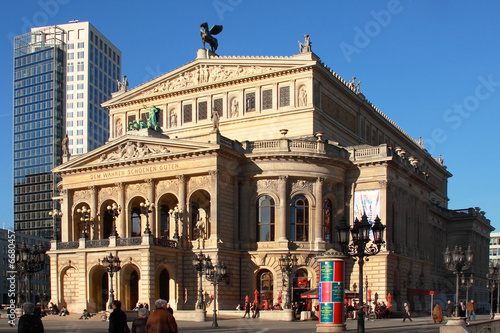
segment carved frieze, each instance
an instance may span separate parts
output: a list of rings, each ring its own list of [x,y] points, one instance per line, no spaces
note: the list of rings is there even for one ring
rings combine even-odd
[[[147,184],[145,183],[139,183],[135,184],[131,184],[127,185],[126,191],[127,195],[127,199],[129,199],[136,195],[146,195],[147,193]]]
[[[211,176],[201,176],[197,177],[191,177],[188,183],[188,188],[189,192],[192,192],[197,189],[201,189],[210,190],[211,178]]]
[[[149,144],[145,144],[141,142],[134,142],[130,141],[125,144],[123,144],[118,147],[113,151],[108,153],[103,153],[100,157],[99,162],[107,162],[120,161],[130,159],[136,159],[150,157],[158,155],[162,155],[170,152],[166,146],[162,145],[154,146]]]
[[[81,201],[89,201],[91,197],[91,190],[88,189],[86,190],[75,191],[73,195],[73,200],[76,204],[77,203]]]
[[[100,188],[98,192],[98,202],[101,204],[106,200],[110,198],[116,198],[118,193],[118,188],[114,187],[106,187],[104,188]]]
[[[257,181],[257,193],[268,192],[273,192],[277,193],[278,189],[278,180],[276,179],[260,179],[258,180]]]
[[[163,180],[158,182],[156,189],[156,193],[158,193],[158,195],[161,195],[168,192],[171,193],[177,194],[178,192],[179,186],[179,182],[176,180],[171,180]]]
[[[267,73],[278,70],[271,67],[255,66],[242,66],[204,65],[200,65],[190,71],[183,72],[172,78],[162,82],[158,83],[155,87],[144,92],[143,95],[146,96],[158,94],[211,83],[220,82],[243,77]]]
[[[313,183],[310,182],[305,180],[295,180],[291,183],[292,187],[292,192],[307,192],[312,193],[313,189]]]

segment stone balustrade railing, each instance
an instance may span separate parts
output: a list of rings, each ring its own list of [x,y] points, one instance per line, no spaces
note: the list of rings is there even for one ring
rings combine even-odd
[[[88,240],[84,240],[82,239],[78,241],[62,242],[57,242],[53,243],[51,250],[72,250],[80,248],[105,248],[111,245],[110,239]],[[116,238],[116,246],[135,246],[143,244],[143,237],[139,236],[140,237],[120,238]],[[177,243],[176,241],[163,238],[159,238],[153,237],[152,245],[171,248],[177,248]]]

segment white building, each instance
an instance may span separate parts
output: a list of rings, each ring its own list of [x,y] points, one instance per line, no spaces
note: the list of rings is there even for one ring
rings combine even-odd
[[[107,109],[100,107],[101,103],[111,98],[111,93],[117,91],[117,80],[121,80],[121,52],[110,41],[88,22],[75,22],[57,25],[66,32],[64,40],[67,46],[66,83],[66,129],[69,139],[69,152],[73,155],[85,153],[102,145],[108,140],[109,132],[109,118]],[[42,28],[33,28],[33,32]]]
[[[500,258],[500,232],[494,232],[490,234],[489,257],[490,260],[499,260]]]

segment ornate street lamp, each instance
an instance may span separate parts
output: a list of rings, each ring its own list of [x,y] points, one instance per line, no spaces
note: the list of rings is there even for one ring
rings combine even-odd
[[[20,248],[16,246],[15,250],[16,270],[19,277],[24,276],[26,280],[26,293],[25,297],[26,301],[33,301],[35,304],[35,300],[31,298],[32,290],[31,285],[31,281],[33,274],[42,271],[45,265],[46,251],[42,244],[37,245],[33,245],[29,247],[24,242]],[[35,296],[33,293],[33,297]]]
[[[203,260],[203,266],[205,278],[213,284],[214,288],[214,297],[213,301],[214,305],[213,314],[213,320],[212,327],[218,327],[217,318],[217,285],[223,280],[227,279],[228,277],[226,273],[227,271],[226,265],[222,262],[218,262],[214,267],[209,256],[205,256]]]
[[[202,252],[200,249],[200,251],[197,255],[193,255],[192,263],[198,273],[199,279],[199,287],[198,294],[197,309],[203,309],[205,308],[203,299],[202,278],[203,273],[205,269],[204,268],[204,262],[206,261],[206,257]]]
[[[279,263],[282,273],[282,285],[286,287],[287,292],[285,302],[284,309],[290,309],[291,307],[290,302],[291,304],[291,274],[293,271],[294,267],[296,267],[298,263],[298,260],[295,254],[292,256],[289,250],[288,252],[283,258],[283,254],[279,259]],[[285,284],[285,275],[287,277],[287,281]]]
[[[88,206],[84,206],[81,208],[77,208],[77,213],[81,214],[80,221],[82,221],[84,225],[83,229],[82,230],[82,238],[88,238],[88,225],[93,223],[94,219],[91,215],[91,210]]]
[[[110,235],[113,236],[119,237],[116,230],[116,218],[118,217],[121,212],[121,206],[118,206],[114,201],[112,205],[108,205],[107,208],[108,212],[112,215],[112,222],[113,220],[112,230]]]
[[[48,212],[49,216],[53,217],[53,233],[52,238],[53,240],[57,240],[57,217],[61,217],[63,215],[62,212],[57,209],[52,209],[54,210]]]
[[[102,264],[105,269],[109,274],[110,278],[110,286],[109,297],[108,308],[110,309],[112,308],[112,304],[114,300],[113,279],[113,277],[114,273],[120,271],[121,268],[120,263],[121,262],[117,255],[115,258],[111,252],[110,255],[103,258],[102,263]]]
[[[369,260],[368,256],[375,255],[380,251],[381,245],[385,243],[383,240],[383,232],[386,227],[381,222],[379,217],[377,216],[373,225],[369,223],[365,212],[362,217],[361,222],[356,218],[352,228],[348,225],[346,219],[342,218],[339,224],[336,228],[338,232],[339,242],[342,248],[343,253],[352,257],[353,257],[354,261],[358,260],[359,270],[359,283],[360,289],[362,289],[363,285],[363,268],[364,262]],[[357,331],[359,333],[365,333],[363,303],[363,291],[359,290],[359,309],[357,315],[358,324]],[[349,232],[351,233],[352,240],[349,244]],[[373,235],[373,239],[370,239],[370,231]]]
[[[461,279],[461,285],[465,287],[466,289],[466,317],[468,317],[468,311],[467,306],[469,302],[469,289],[471,289],[474,283],[474,278],[472,273],[467,280],[466,276],[465,278],[465,274],[462,274]]]
[[[494,315],[493,314],[493,299],[494,291],[496,287],[496,284],[495,279],[490,279],[487,274],[488,280],[486,288],[490,291],[491,296],[490,311],[490,319],[493,319]]]
[[[148,234],[147,235],[151,234],[151,231],[149,225],[149,214],[152,213],[155,206],[155,204],[146,199],[146,201],[140,203],[141,208],[143,208],[146,212],[146,226],[144,232],[144,234]]]
[[[458,317],[459,307],[459,294],[460,276],[460,272],[464,271],[470,268],[473,261],[473,252],[470,245],[466,251],[463,251],[461,246],[456,245],[452,253],[447,246],[444,256],[444,261],[445,265],[448,270],[453,271],[456,276],[456,294],[455,298],[456,302],[456,306],[455,317],[459,318]]]
[[[497,289],[497,313],[500,313],[500,267],[497,261],[493,262],[494,261],[490,261],[489,269],[489,273],[487,275],[490,285],[494,288],[496,283]],[[493,308],[493,294],[492,295],[492,302],[491,307]],[[492,310],[492,317],[493,315],[493,309]]]
[[[177,205],[173,208],[175,209],[170,209],[169,212],[170,215],[173,219],[175,223],[175,226],[173,238],[175,241],[179,241],[178,224],[181,220],[183,215],[183,211],[180,207],[179,209],[179,205]]]

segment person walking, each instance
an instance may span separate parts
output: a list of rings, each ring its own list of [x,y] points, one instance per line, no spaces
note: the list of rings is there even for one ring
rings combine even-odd
[[[411,317],[410,308],[408,304],[409,303],[404,303],[403,316],[403,321],[404,323],[407,318],[411,321],[412,321]]]
[[[447,317],[452,317],[454,312],[454,306],[451,302],[451,300],[448,300],[448,302],[445,308],[445,310]]]
[[[35,308],[35,304],[28,302],[23,304],[24,315],[19,318],[18,327],[18,333],[44,333],[44,329],[43,324],[39,316],[34,314]]]
[[[147,333],[146,326],[148,318],[148,311],[147,309],[143,307],[139,307],[138,310],[138,318],[133,321],[131,333]]]
[[[152,311],[147,320],[146,327],[146,333],[178,333],[178,327],[175,319],[173,315],[173,310],[167,310],[167,301],[163,299],[158,299],[155,303],[156,310]]]
[[[460,301],[459,307],[458,310],[458,317],[466,317],[466,306],[463,301]]]
[[[438,303],[437,303],[434,308],[432,314],[432,318],[433,316],[434,323],[440,323],[444,321],[443,314],[443,310],[440,304]]]
[[[245,304],[244,308],[245,312],[243,317],[244,319],[247,315],[248,313],[248,319],[250,319],[250,315],[251,305],[249,301],[246,301]]]
[[[254,303],[255,312],[254,312],[253,316],[254,320],[256,318],[260,318],[260,304],[256,302],[257,303]]]
[[[109,326],[108,333],[129,333],[130,330],[127,324],[127,318],[125,313],[121,309],[121,302],[118,300],[113,300],[112,307],[113,311],[109,317]]]
[[[475,305],[474,300],[471,300],[467,305],[468,316],[468,320],[470,321],[472,316],[474,321],[476,320],[475,309]]]

